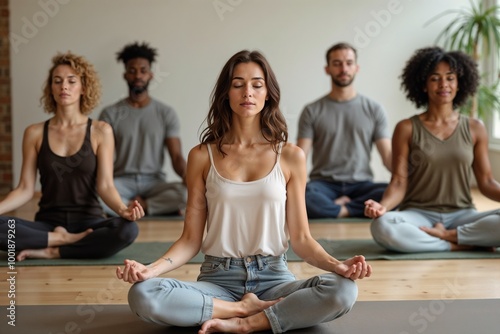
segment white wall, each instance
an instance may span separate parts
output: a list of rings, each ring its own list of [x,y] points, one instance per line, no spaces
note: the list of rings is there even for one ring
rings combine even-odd
[[[295,142],[298,117],[304,105],[327,93],[330,87],[329,79],[324,73],[324,52],[336,42],[346,41],[358,46],[360,70],[355,82],[359,91],[377,100],[387,108],[391,132],[398,121],[415,113],[415,108],[403,98],[398,77],[406,61],[415,49],[433,44],[438,33],[452,17],[447,17],[424,28],[424,23],[439,13],[451,8],[459,8],[467,5],[469,0],[178,0],[10,0],[14,181],[17,185],[22,161],[21,148],[23,131],[29,124],[42,121],[49,117],[39,106],[42,85],[46,77],[52,56],[58,51],[71,51],[86,56],[97,68],[103,84],[103,97],[100,105],[91,116],[97,118],[103,106],[110,104],[126,95],[126,85],[122,78],[123,65],[116,62],[115,55],[125,44],[135,41],[147,41],[160,52],[155,69],[156,80],[151,86],[151,95],[175,107],[180,117],[183,149],[186,156],[191,147],[197,144],[200,126],[208,110],[209,97],[219,71],[230,56],[241,49],[259,49],[266,55],[277,75],[282,91],[282,109],[288,121],[291,141]],[[381,165],[378,155],[374,154],[373,167],[377,180],[389,180],[389,174]],[[174,180],[170,167],[166,166],[167,171]]]

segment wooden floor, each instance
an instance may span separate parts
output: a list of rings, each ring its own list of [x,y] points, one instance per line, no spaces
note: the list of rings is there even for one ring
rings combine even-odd
[[[500,298],[500,259],[492,260],[467,260],[371,261],[374,272],[371,278],[358,281],[359,301],[390,300],[483,299]],[[46,267],[16,267],[15,284],[15,301],[17,305],[64,305],[87,304],[126,304],[129,285],[116,279],[114,275],[115,266],[48,266]],[[313,237],[336,239],[371,238],[368,223],[335,224],[327,223],[310,224]],[[182,232],[182,222],[176,221],[169,222],[149,220],[139,221],[140,231],[137,241],[174,241]],[[198,273],[199,264],[183,266],[165,276],[194,281]],[[290,268],[298,278],[305,278],[323,272],[307,264],[299,262],[290,262]],[[37,208],[37,198],[13,213],[18,217],[31,219]],[[490,201],[474,191],[475,202],[479,211],[499,208],[500,204]],[[7,274],[7,268],[3,268],[4,273],[0,274],[0,305],[7,305],[9,301],[6,291],[10,291],[8,283],[4,278]]]

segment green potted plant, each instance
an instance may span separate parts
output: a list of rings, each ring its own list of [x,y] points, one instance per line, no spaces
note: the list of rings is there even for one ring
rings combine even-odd
[[[424,25],[426,26],[445,16],[454,14],[456,16],[452,20],[440,33],[436,39],[436,43],[443,42],[443,47],[448,50],[460,50],[470,55],[479,65],[483,65],[484,57],[481,56],[483,52],[495,58],[495,64],[500,64],[500,6],[492,4],[487,6],[483,0],[476,1],[470,0],[470,8],[452,9],[446,11],[432,18]],[[484,119],[491,115],[491,111],[500,111],[500,97],[498,93],[499,83],[500,78],[498,73],[488,73],[482,75],[482,83],[479,88],[477,94],[470,99],[467,104],[462,107],[460,111],[468,114],[473,117],[478,117]]]

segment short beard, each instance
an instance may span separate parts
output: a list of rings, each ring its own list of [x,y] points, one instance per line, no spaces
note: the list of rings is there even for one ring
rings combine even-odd
[[[354,76],[348,81],[340,81],[334,78],[332,78],[332,81],[336,86],[341,87],[346,87],[351,85],[354,80]]]
[[[135,95],[139,95],[147,91],[148,90],[149,82],[148,82],[143,86],[136,86],[132,84],[128,84],[129,90],[131,94]]]

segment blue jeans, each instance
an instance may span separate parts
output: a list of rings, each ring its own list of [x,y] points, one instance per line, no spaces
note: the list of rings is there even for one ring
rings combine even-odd
[[[347,196],[352,200],[345,205],[350,217],[365,217],[364,212],[364,202],[369,199],[380,201],[388,184],[386,183],[375,183],[368,181],[351,183],[347,182],[336,182],[324,180],[310,180],[306,187],[306,207],[309,218],[337,218],[341,210],[341,206],[333,202],[341,196]]]
[[[394,211],[386,213],[371,223],[371,232],[375,241],[382,246],[393,251],[408,253],[419,252],[449,251],[451,246],[449,242],[430,235],[420,229],[420,227],[432,227],[438,222],[442,222],[446,229],[456,229],[458,234],[458,245],[465,245],[491,247],[500,247],[500,209],[483,212],[479,212],[474,209],[462,209],[447,213],[443,213],[427,210],[413,208],[400,211]]]
[[[134,175],[118,176],[114,178],[114,184],[124,203],[128,205],[129,201],[138,196],[145,198],[147,205],[147,215],[175,214],[179,214],[184,211],[186,206],[187,196],[186,188],[182,182],[174,182],[168,183],[159,175],[138,174]],[[105,213],[109,216],[117,216],[117,214],[112,210],[100,199],[101,205]]]
[[[199,325],[212,318],[213,306],[213,299],[237,302],[247,293],[254,293],[262,300],[273,300],[283,297],[285,298],[264,311],[271,325],[273,333],[281,333],[292,329],[308,327],[340,317],[351,309],[357,297],[357,286],[353,281],[332,273],[316,276],[306,280],[296,280],[294,276],[288,269],[285,256],[264,256],[257,255],[243,258],[223,258],[207,256],[202,264],[197,282],[185,282],[169,278],[154,278],[132,285],[128,297],[131,310],[144,320],[156,324],[187,327]]]

